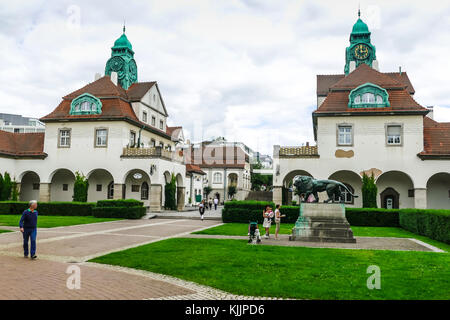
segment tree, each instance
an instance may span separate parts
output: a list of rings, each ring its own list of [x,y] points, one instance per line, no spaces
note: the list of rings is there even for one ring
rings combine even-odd
[[[74,184],[74,188],[73,201],[78,202],[87,202],[88,192],[89,183],[85,176],[77,171]]]
[[[12,183],[11,200],[12,201],[18,201],[19,197],[19,193],[17,183],[15,180]]]
[[[228,186],[228,197],[232,199],[233,199],[233,198],[236,194],[237,193],[237,189],[235,185],[232,185]]]
[[[264,188],[267,190],[268,189],[273,185],[273,176],[271,175],[263,175],[259,173],[254,173],[253,170],[256,169],[261,169],[263,168],[262,164],[258,161],[257,163],[251,165],[251,189],[255,191],[259,191]]]
[[[165,209],[171,210],[175,210],[177,209],[176,198],[176,178],[174,174],[172,173],[170,182],[166,183],[165,188],[165,200],[164,205]]]
[[[376,200],[378,191],[377,188],[373,174],[369,177],[364,172],[363,177],[362,194],[363,208],[377,208],[377,204]]]
[[[12,187],[12,183],[11,178],[8,172],[5,172],[3,176],[0,173],[0,201],[5,201],[10,199],[11,195]]]
[[[207,199],[209,195],[212,191],[212,187],[208,186],[205,186],[203,190],[205,195],[206,200]]]

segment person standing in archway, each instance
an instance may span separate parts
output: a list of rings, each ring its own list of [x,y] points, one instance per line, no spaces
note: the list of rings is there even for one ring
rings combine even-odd
[[[31,259],[35,259],[38,257],[35,255],[36,249],[37,223],[38,214],[37,207],[37,201],[32,199],[29,203],[29,208],[23,212],[19,224],[20,230],[23,235],[23,241],[24,257],[27,258],[29,253],[28,241],[30,238],[31,242],[30,255]]]

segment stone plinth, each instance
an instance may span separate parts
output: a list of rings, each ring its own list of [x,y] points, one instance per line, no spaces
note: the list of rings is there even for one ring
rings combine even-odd
[[[292,235],[289,239],[293,241],[332,242],[354,243],[356,242],[349,224],[345,216],[345,208],[344,204],[332,203],[301,203],[299,217],[292,231]]]

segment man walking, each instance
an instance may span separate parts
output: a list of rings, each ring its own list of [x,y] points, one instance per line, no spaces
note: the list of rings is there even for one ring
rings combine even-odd
[[[216,197],[214,200],[214,204],[215,210],[217,210],[218,202],[219,204],[219,199]]]
[[[19,224],[20,230],[23,234],[23,239],[24,257],[27,258],[29,250],[28,245],[28,241],[30,237],[31,242],[30,255],[31,259],[35,259],[38,257],[35,255],[36,249],[37,223],[38,213],[36,209],[37,207],[37,201],[32,199],[29,203],[29,208],[23,212]]]

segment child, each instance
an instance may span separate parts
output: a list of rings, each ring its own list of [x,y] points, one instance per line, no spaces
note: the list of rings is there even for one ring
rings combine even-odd
[[[205,202],[203,199],[202,201],[199,205],[199,212],[201,217],[201,221],[203,221],[204,217],[205,207]]]

